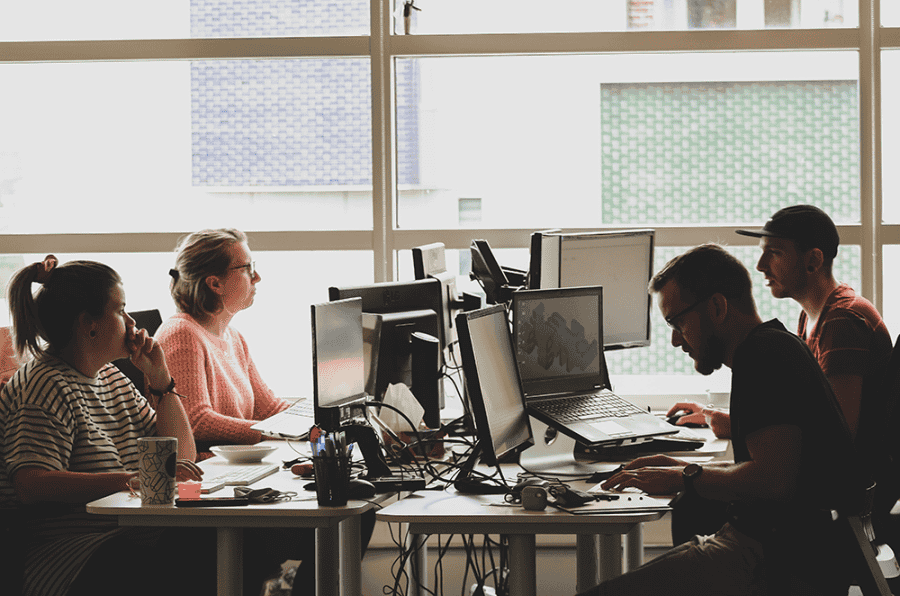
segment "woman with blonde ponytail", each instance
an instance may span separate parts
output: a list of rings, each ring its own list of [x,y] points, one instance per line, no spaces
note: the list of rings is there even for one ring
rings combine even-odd
[[[165,322],[155,334],[188,399],[184,404],[201,452],[213,444],[254,444],[262,439],[261,433],[251,428],[253,424],[287,408],[289,404],[275,396],[259,374],[243,335],[229,324],[236,314],[252,305],[261,276],[257,271],[244,233],[234,229],[208,229],[193,233],[182,239],[176,250],[176,263],[171,272],[170,291],[178,312]]]
[[[188,421],[161,348],[125,311],[125,292],[119,275],[107,265],[90,261],[73,261],[62,265],[52,255],[20,270],[10,280],[8,295],[16,351],[32,358],[0,389],[0,506],[17,509],[26,520],[28,541],[24,545],[23,593],[43,596],[123,593],[154,594],[166,586],[150,580],[139,586],[131,581],[146,564],[172,564],[178,548],[192,540],[161,531],[119,528],[115,519],[86,514],[85,504],[110,494],[135,488],[138,463],[137,439],[146,436],[172,436],[178,438],[177,478],[199,480],[202,474],[195,464],[196,450]],[[146,399],[111,361],[128,356],[147,378],[152,400]]]
[[[251,306],[261,277],[257,270],[244,233],[235,229],[206,229],[188,235],[180,241],[176,250],[175,267],[170,270],[170,290],[178,312],[165,322],[156,333],[171,368],[186,396],[185,407],[199,446],[226,444],[252,444],[261,440],[261,433],[250,428],[253,424],[288,407],[288,402],[276,397],[260,376],[244,337],[230,325],[235,314]],[[310,594],[315,592],[315,543],[313,531],[303,529],[268,529],[261,532],[244,532],[245,553],[252,552],[256,555],[252,561],[245,557],[245,572],[248,565],[255,566],[259,573],[270,574],[278,571],[278,564],[285,559],[302,560],[295,574],[293,594]],[[374,529],[375,519],[373,510],[361,515],[361,536],[364,553]],[[245,593],[259,592],[259,586],[249,585],[245,582]]]

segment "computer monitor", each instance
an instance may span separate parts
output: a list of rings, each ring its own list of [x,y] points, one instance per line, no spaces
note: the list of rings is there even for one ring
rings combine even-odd
[[[483,464],[496,466],[502,458],[526,449],[534,444],[528,415],[525,410],[509,325],[508,311],[504,305],[494,305],[480,310],[459,313],[456,320],[468,399],[475,425],[477,443],[465,464],[461,468],[454,483],[458,491],[472,493],[505,492],[505,487],[494,483],[480,481],[471,473],[479,459]]]
[[[550,234],[560,233],[562,230],[557,228],[533,232],[530,237],[530,255],[529,268],[527,278],[527,289],[540,289],[541,271],[541,248],[544,237]]]
[[[603,287],[604,346],[606,350],[650,345],[650,326],[651,298],[647,287],[652,276],[655,232],[651,229],[620,231],[602,231],[582,233],[549,233],[542,236],[540,243],[540,288],[550,288],[599,285]]]
[[[453,340],[452,327],[452,311],[458,302],[456,283],[456,276],[447,270],[446,264],[445,247],[444,243],[434,243],[413,248],[412,251],[415,279],[419,280],[432,278],[438,280],[442,287],[442,308],[438,313],[443,336],[442,348],[447,348]]]
[[[470,244],[471,266],[470,278],[478,281],[485,293],[487,303],[492,304],[504,304],[510,300],[512,292],[526,285],[527,272],[511,267],[504,267],[499,264],[488,242],[481,239],[474,239]]]
[[[334,431],[345,425],[365,420],[365,381],[362,313],[362,301],[359,297],[311,305],[314,414],[317,425],[328,431]]]
[[[363,312],[378,315],[380,319],[380,330],[377,351],[377,364],[373,397],[381,401],[389,384],[403,383],[410,387],[425,409],[426,424],[430,427],[439,426],[440,406],[443,401],[443,385],[439,376],[441,366],[440,355],[435,353],[432,359],[432,344],[422,335],[434,337],[440,346],[444,344],[439,314],[443,307],[441,282],[434,278],[414,281],[378,283],[364,286],[329,288],[329,299],[333,301],[356,297],[361,299]],[[416,358],[415,348],[427,351],[427,358]],[[418,368],[427,367],[428,371],[413,371],[414,361],[422,363]],[[419,382],[419,388],[414,385],[414,375]]]

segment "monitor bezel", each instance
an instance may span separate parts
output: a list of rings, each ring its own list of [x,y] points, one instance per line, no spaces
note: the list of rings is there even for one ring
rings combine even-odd
[[[480,459],[485,465],[496,466],[503,459],[527,449],[535,444],[530,419],[525,406],[524,396],[521,400],[521,413],[524,417],[528,433],[528,439],[500,453],[497,453],[485,405],[485,398],[481,386],[469,326],[470,322],[482,317],[503,315],[506,324],[507,338],[512,356],[515,361],[515,349],[509,329],[508,312],[505,305],[499,304],[473,311],[462,312],[457,315],[457,323],[460,350],[468,404],[474,420],[477,439],[480,445]],[[521,386],[517,363],[513,362],[514,383],[521,395]]]

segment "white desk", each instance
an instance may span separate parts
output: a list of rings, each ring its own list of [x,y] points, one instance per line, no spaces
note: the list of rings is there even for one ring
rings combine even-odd
[[[424,538],[429,534],[501,534],[509,537],[509,560],[516,562],[516,571],[509,576],[510,596],[536,596],[536,557],[535,538],[536,534],[571,534],[577,536],[577,590],[582,591],[605,579],[621,574],[621,535],[627,534],[643,522],[659,519],[666,511],[585,515],[573,515],[549,507],[544,512],[526,511],[520,507],[496,507],[487,504],[502,502],[502,495],[461,495],[451,491],[419,491],[378,511],[376,516],[379,520],[392,523],[407,523],[413,543],[418,546],[414,563],[416,586],[427,585],[427,551]]]
[[[217,532],[217,579],[219,596],[241,596],[243,580],[242,548],[243,528],[287,527],[316,529],[316,591],[319,596],[361,596],[360,525],[359,515],[375,507],[371,502],[351,500],[346,507],[318,507],[314,491],[304,491],[303,486],[311,479],[295,477],[289,470],[281,470],[253,485],[298,493],[298,497],[291,501],[233,507],[178,508],[174,506],[160,507],[142,507],[140,499],[126,492],[114,494],[87,504],[87,511],[91,513],[117,516],[121,526],[215,527]],[[227,463],[215,456],[201,464],[207,476],[212,476]],[[280,464],[281,458],[290,460],[289,452],[277,452],[264,460]],[[232,496],[232,488],[226,487],[214,495]],[[388,499],[390,494],[376,496],[373,501]]]

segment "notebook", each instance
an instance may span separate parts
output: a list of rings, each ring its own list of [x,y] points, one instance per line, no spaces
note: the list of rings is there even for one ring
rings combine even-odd
[[[602,345],[602,288],[598,286],[518,291],[512,295],[513,331],[516,356],[527,411],[538,420],[586,445],[634,444],[678,432],[675,427],[612,392]]]

